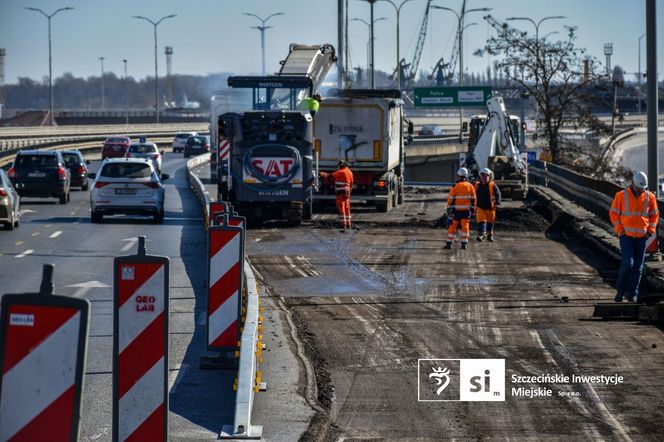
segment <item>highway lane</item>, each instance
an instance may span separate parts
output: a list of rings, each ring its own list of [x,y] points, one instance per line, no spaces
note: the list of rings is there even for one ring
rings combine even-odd
[[[26,199],[22,203],[23,216],[20,228],[12,232],[0,231],[0,293],[35,291],[39,286],[42,263],[55,263],[55,293],[88,298],[92,305],[92,312],[83,404],[81,440],[110,440],[112,424],[112,263],[115,256],[136,253],[136,237],[146,235],[148,253],[169,256],[171,260],[171,290],[169,386],[171,440],[215,439],[223,423],[230,422],[233,406],[232,377],[229,372],[199,370],[197,366],[200,356],[204,355],[204,321],[205,235],[201,210],[186,180],[184,158],[168,152],[164,157],[163,171],[172,175],[166,182],[165,221],[163,225],[154,225],[149,218],[131,217],[105,218],[103,224],[91,224],[88,192],[72,191],[70,204],[58,205],[56,200]],[[95,171],[100,162],[92,162],[91,171]]]
[[[620,165],[634,171],[642,170],[646,172],[647,164],[647,129],[637,129],[636,135],[632,136],[617,144],[613,157],[616,164]],[[664,171],[664,141],[662,137],[664,129],[660,129],[658,137],[658,171]]]

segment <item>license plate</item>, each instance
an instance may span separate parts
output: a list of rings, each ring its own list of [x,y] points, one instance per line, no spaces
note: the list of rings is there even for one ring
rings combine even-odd
[[[121,195],[132,195],[136,194],[137,190],[132,188],[117,188],[119,189],[115,189],[115,193]]]
[[[34,177],[36,178],[41,177],[45,177],[46,175],[45,173],[39,172],[33,172],[28,174],[29,177]]]

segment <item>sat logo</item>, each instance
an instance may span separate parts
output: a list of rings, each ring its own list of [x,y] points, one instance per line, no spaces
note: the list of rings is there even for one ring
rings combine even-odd
[[[505,401],[505,359],[418,359],[418,401]]]
[[[271,177],[278,177],[286,175],[290,172],[291,167],[293,166],[294,160],[289,158],[254,158],[251,162],[252,166],[261,174]]]

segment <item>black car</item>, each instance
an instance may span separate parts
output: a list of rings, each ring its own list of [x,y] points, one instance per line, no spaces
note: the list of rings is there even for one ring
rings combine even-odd
[[[189,137],[186,142],[184,148],[184,157],[187,158],[192,155],[201,154],[209,152],[210,148],[209,136],[204,136],[198,135]]]
[[[8,174],[18,193],[22,197],[51,197],[58,198],[61,204],[65,204],[69,201],[70,187],[70,173],[66,167],[62,154],[58,151],[34,150],[18,151],[13,165]]]
[[[5,230],[12,230],[20,225],[20,197],[13,186],[5,171],[0,168],[0,221],[4,226]]]
[[[71,181],[70,187],[80,187],[82,191],[87,191],[89,187],[87,174],[88,174],[87,164],[90,164],[90,161],[85,160],[81,152],[77,150],[69,150],[61,152],[65,162],[65,166],[69,169]]]

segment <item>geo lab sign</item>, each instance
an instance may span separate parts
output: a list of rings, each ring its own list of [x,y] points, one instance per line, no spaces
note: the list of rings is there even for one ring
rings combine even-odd
[[[466,87],[450,87],[414,88],[414,104],[416,108],[434,108],[457,107],[482,107],[486,106],[486,101],[491,97],[491,88],[483,86],[470,86]]]

